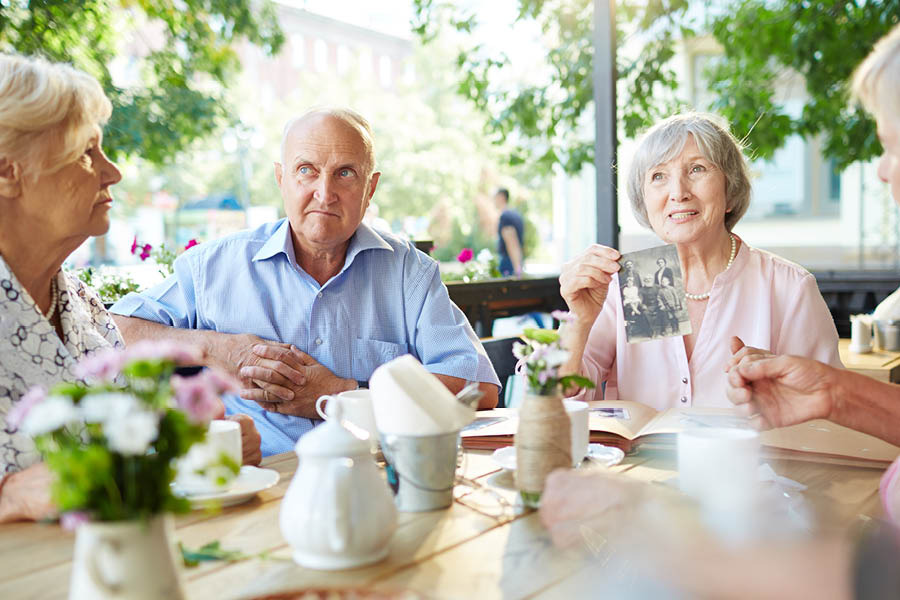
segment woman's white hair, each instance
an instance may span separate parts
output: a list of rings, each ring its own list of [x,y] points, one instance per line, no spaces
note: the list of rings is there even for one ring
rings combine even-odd
[[[878,118],[890,118],[900,121],[900,25],[897,25],[876,43],[872,51],[857,68],[852,77],[852,93],[862,102],[866,109]]]
[[[51,63],[40,58],[5,54],[0,54],[0,159],[19,164],[24,176],[32,178],[52,173],[76,160],[85,150],[96,127],[104,125],[112,113],[112,106],[96,79],[83,72],[63,64]]]
[[[627,180],[628,193],[634,215],[643,226],[650,228],[645,201],[644,188],[647,173],[651,168],[674,159],[681,153],[689,135],[693,137],[702,155],[724,173],[726,180],[726,202],[725,227],[730,231],[746,212],[750,202],[751,190],[747,163],[742,151],[742,145],[730,132],[726,123],[721,118],[711,114],[697,113],[685,113],[670,117],[654,125],[643,137],[633,158]]]

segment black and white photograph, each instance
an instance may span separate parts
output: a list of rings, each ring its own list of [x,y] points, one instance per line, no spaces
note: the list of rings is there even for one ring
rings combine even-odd
[[[676,248],[671,244],[624,254],[620,258],[619,284],[624,316],[627,343],[633,343],[674,336],[683,336],[692,332],[687,308],[682,274]]]

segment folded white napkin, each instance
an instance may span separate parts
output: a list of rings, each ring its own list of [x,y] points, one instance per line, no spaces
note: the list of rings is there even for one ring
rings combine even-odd
[[[455,397],[436,377],[425,369],[417,359],[410,355],[404,355],[379,367],[370,377],[369,384],[372,395],[376,426],[379,432],[403,435],[433,435],[458,431],[474,419],[474,409],[464,406]]]

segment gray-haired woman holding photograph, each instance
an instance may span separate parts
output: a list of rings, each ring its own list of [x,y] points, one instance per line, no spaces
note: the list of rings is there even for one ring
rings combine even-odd
[[[661,410],[675,406],[728,406],[725,370],[736,348],[732,348],[732,335],[755,348],[810,357],[840,367],[837,331],[813,276],[797,264],[747,245],[731,231],[749,207],[751,192],[748,167],[740,145],[720,119],[712,115],[692,113],[673,116],[652,127],[639,144],[628,175],[628,191],[635,217],[665,242],[677,245],[692,330],[692,334],[630,344],[626,342],[624,313],[619,290],[619,251],[595,243],[563,267],[560,279],[562,296],[576,317],[569,331],[572,354],[562,372],[578,372],[598,383],[606,381],[605,399],[640,401]],[[598,388],[581,394],[585,400],[601,399]],[[667,265],[662,263],[658,272],[661,280]]]

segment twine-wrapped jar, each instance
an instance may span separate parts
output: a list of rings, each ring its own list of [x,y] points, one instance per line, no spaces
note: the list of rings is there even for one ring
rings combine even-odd
[[[525,394],[524,400],[519,410],[519,422],[515,440],[517,466],[515,475],[516,485],[526,506],[537,508],[543,491],[547,475],[557,468],[571,468],[571,432],[569,418],[562,401],[562,394],[558,391],[552,395],[540,395],[529,392]]]

